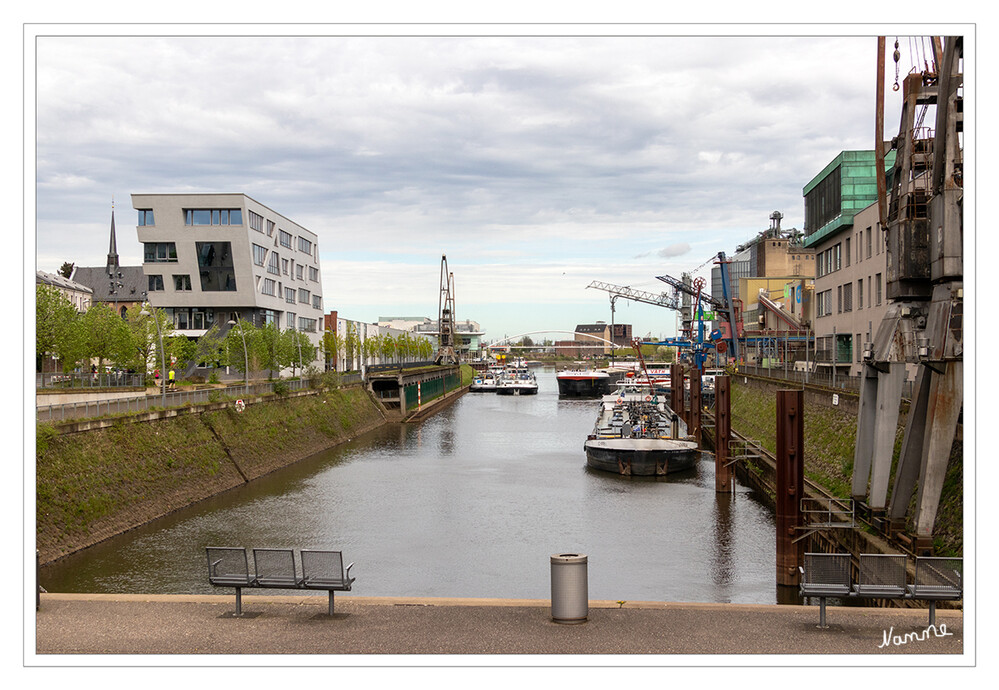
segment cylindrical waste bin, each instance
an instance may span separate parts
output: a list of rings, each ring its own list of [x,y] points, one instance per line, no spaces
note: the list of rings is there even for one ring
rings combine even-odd
[[[551,614],[554,622],[566,624],[583,623],[588,619],[587,556],[582,554],[564,553],[551,555],[551,597],[552,607]]]

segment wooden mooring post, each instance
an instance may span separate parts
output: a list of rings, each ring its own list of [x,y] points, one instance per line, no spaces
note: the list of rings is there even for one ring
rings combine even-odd
[[[776,484],[776,581],[778,586],[798,586],[798,566],[803,563],[804,541],[796,541],[802,521],[800,500],[804,494],[804,427],[803,422],[804,390],[777,390],[776,410]]]
[[[670,378],[671,382],[670,395],[670,408],[686,423],[687,419],[685,411],[683,377],[683,367],[678,363],[672,363],[670,369]]]

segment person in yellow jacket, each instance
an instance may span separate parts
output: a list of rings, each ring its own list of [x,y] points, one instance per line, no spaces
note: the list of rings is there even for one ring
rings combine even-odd
[[[169,389],[173,390],[175,387],[175,370],[171,367],[168,374]]]

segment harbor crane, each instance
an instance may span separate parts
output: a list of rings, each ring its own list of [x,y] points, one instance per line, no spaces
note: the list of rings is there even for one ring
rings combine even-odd
[[[442,255],[438,321],[438,349],[434,360],[434,364],[457,364],[459,360],[455,345],[456,332],[454,316],[454,275],[448,271],[446,255]]]
[[[719,300],[703,291],[704,283],[702,278],[691,280],[690,274],[683,274],[682,281],[667,275],[656,277],[673,288],[671,292],[654,293],[597,281],[592,282],[586,287],[603,290],[611,294],[612,314],[615,299],[621,298],[662,307],[680,312],[683,333],[686,342],[694,342],[693,323],[696,315],[699,325],[698,341],[703,343],[703,313],[700,302],[704,302],[725,318],[725,328],[719,333],[712,333],[711,341],[720,341],[715,346],[718,351],[723,353],[730,348],[732,358],[738,358],[738,344],[739,332],[737,328],[738,311],[728,294],[729,284],[728,263],[722,251],[715,257],[720,266],[723,285],[723,299]],[[693,297],[693,310],[691,304]]]
[[[889,306],[872,342],[865,343],[851,494],[856,501],[866,501],[873,514],[885,512],[894,531],[903,525],[914,492],[916,496],[913,518],[916,553],[930,551],[933,529],[963,400],[963,39],[959,36],[933,40],[935,68],[909,74],[903,82],[903,103],[899,132],[889,143],[883,141],[884,37],[878,38],[876,147],[880,218],[887,249],[886,292]],[[915,383],[889,504],[887,500],[897,422],[907,364],[916,366]],[[884,159],[887,146],[897,150],[891,177],[885,178]],[[922,117],[932,105],[936,110],[934,130],[922,126]]]

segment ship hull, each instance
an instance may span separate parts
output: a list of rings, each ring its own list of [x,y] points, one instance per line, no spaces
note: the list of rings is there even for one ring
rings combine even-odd
[[[584,445],[588,466],[594,469],[624,475],[647,476],[661,476],[694,468],[699,458],[699,453],[696,443],[689,441],[642,439],[590,439]]]

